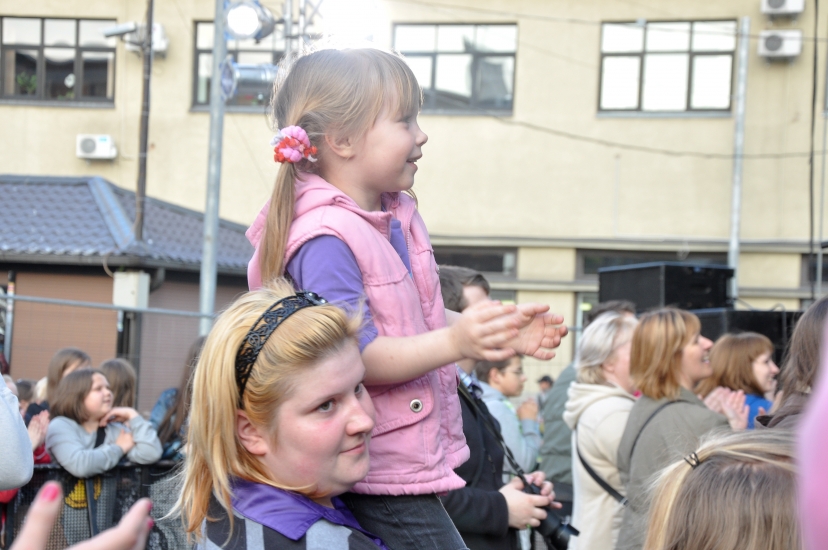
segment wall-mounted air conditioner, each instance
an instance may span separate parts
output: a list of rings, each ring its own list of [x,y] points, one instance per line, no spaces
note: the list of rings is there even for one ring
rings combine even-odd
[[[153,33],[152,38],[153,54],[160,57],[165,57],[168,50],[169,40],[161,23],[153,23]],[[141,54],[145,34],[146,24],[139,24],[138,29],[134,32],[129,33],[124,36],[125,46],[125,50]]]
[[[785,16],[789,17],[798,15],[804,12],[805,5],[805,0],[761,0],[761,13],[772,16]]]
[[[86,159],[110,160],[117,157],[117,149],[111,136],[106,135],[78,134],[76,140],[76,157]]]
[[[803,34],[801,30],[766,30],[760,32],[760,36],[758,42],[758,54],[762,57],[769,59],[790,59],[798,56],[802,53]]]

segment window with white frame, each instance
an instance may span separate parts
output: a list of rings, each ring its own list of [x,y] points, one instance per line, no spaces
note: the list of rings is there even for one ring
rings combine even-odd
[[[21,17],[0,17],[0,91],[4,100],[25,100],[73,102],[114,102],[116,38],[106,38],[101,31],[116,24],[116,20]]]
[[[277,25],[273,33],[258,42],[252,39],[239,40],[231,39],[227,41],[227,52],[237,64],[254,65],[277,65],[284,55],[285,43],[283,25]],[[214,35],[214,26],[212,22],[196,22],[193,91],[193,106],[208,105],[210,100],[210,90],[212,71],[212,54]],[[226,102],[227,106],[248,107],[259,107],[269,104],[270,96],[257,92],[253,94],[238,93]]]
[[[621,111],[669,112],[729,111],[731,107],[731,88],[736,40],[736,20],[719,21],[621,22],[602,23],[601,42],[601,70],[599,110],[604,112]]]
[[[423,111],[442,112],[512,111],[514,88],[515,60],[517,44],[517,26],[513,24],[395,24],[394,29],[394,48],[404,55],[424,92]]]

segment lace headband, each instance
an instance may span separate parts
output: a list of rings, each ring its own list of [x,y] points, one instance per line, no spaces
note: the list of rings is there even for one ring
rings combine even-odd
[[[280,299],[267,309],[257,320],[248,332],[238,351],[235,362],[236,379],[239,391],[239,408],[242,408],[242,397],[253,366],[260,352],[270,336],[282,322],[295,312],[307,307],[327,304],[326,300],[313,292],[302,290],[291,296]]]

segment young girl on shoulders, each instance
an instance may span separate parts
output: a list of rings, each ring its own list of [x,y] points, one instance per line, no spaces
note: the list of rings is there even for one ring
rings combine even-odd
[[[46,440],[46,448],[55,460],[70,473],[80,479],[97,475],[112,469],[125,456],[132,462],[140,464],[152,464],[161,457],[161,447],[154,429],[133,408],[112,406],[113,396],[106,378],[99,369],[83,369],[71,373],[64,378],[57,387],[51,407],[52,420],[49,425]]]
[[[359,348],[366,370],[365,384],[375,403],[377,418],[373,434],[370,472],[344,499],[362,525],[400,548],[463,548],[463,542],[435,494],[463,487],[464,483],[452,470],[469,458],[463,434],[454,362],[464,358],[503,360],[518,352],[549,360],[566,332],[560,316],[547,313],[548,307],[537,304],[509,305],[485,301],[458,314],[445,311],[440,293],[438,271],[428,233],[410,191],[427,137],[416,122],[423,95],[414,75],[401,57],[378,49],[317,50],[288,63],[275,87],[272,108],[275,125],[281,129],[273,141],[276,162],[283,163],[270,200],[246,234],[257,249],[247,270],[251,290],[276,277],[289,275],[297,288],[310,288],[334,302],[362,311],[365,322],[359,336]]]
[[[363,385],[365,371],[356,342],[360,320],[348,317],[342,309],[331,305],[313,293],[295,292],[286,281],[274,281],[269,287],[244,295],[218,318],[207,339],[194,373],[183,486],[179,503],[189,533],[195,535],[200,547],[244,550],[324,548],[332,550],[386,548],[380,539],[363,529],[337,496],[348,490],[369,472],[369,442],[374,422],[373,404]]]

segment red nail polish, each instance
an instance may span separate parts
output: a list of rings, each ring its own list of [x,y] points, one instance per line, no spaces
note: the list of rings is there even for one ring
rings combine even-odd
[[[57,497],[60,491],[60,486],[56,483],[48,483],[42,490],[40,495],[43,500],[49,502],[54,501]]]

